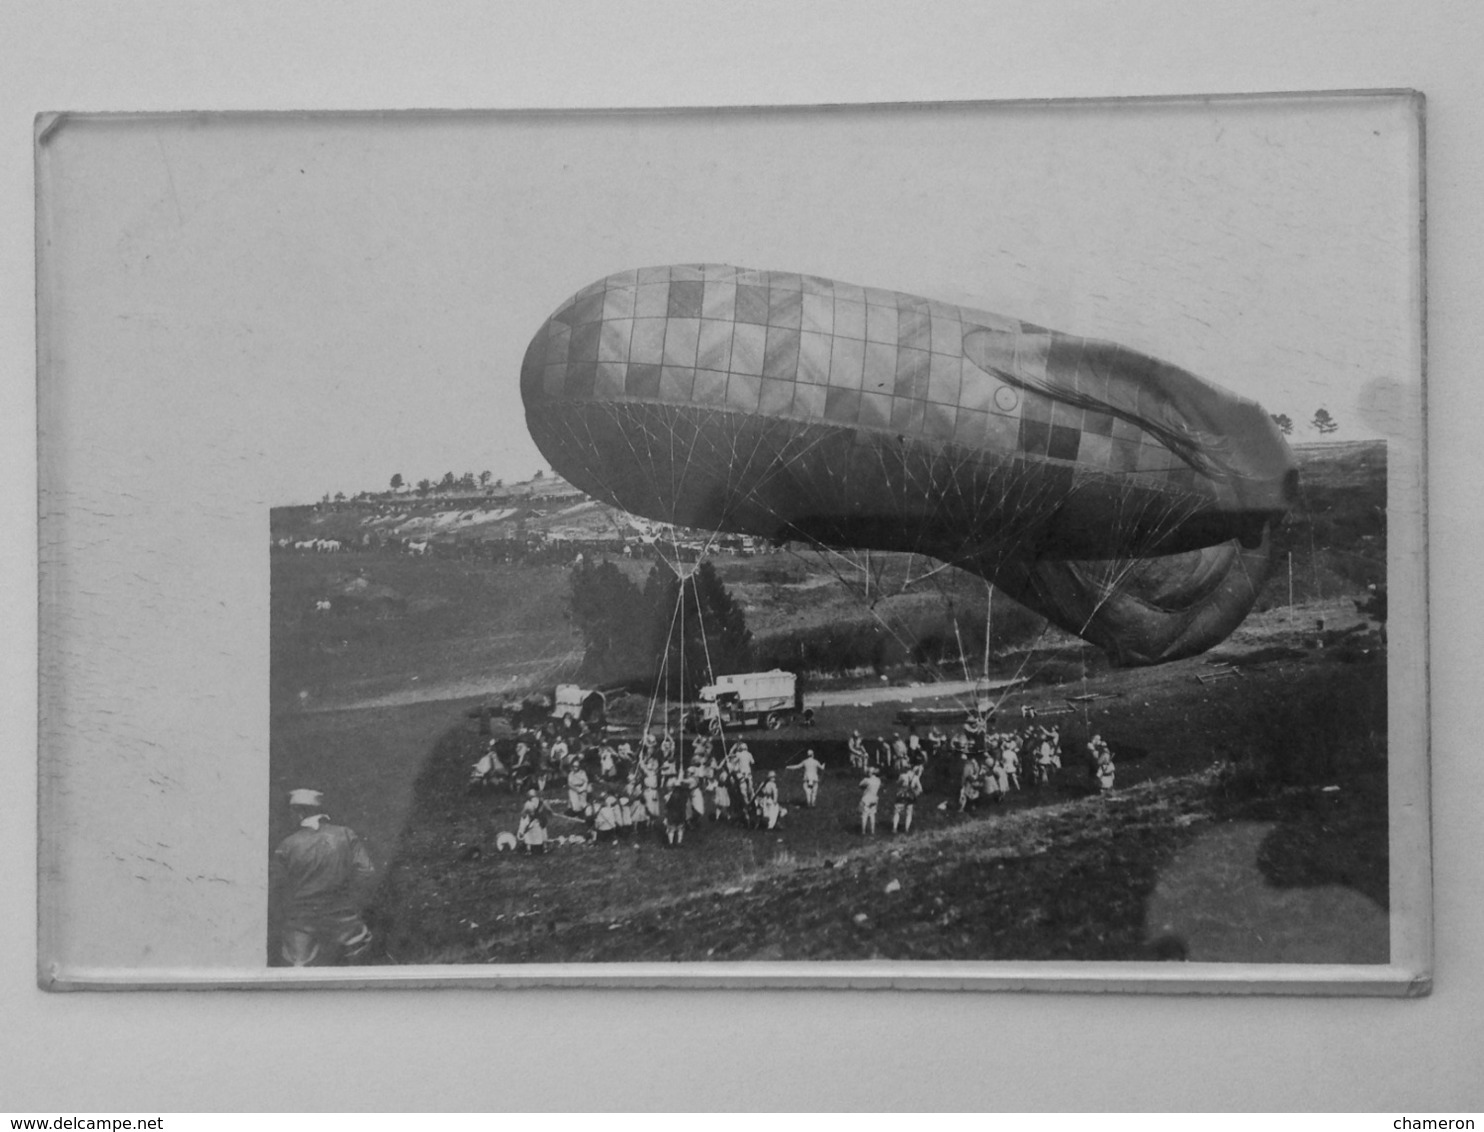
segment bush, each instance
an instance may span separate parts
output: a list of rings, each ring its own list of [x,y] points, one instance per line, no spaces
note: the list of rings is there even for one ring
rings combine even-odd
[[[953,605],[917,604],[907,608],[883,606],[878,619],[864,619],[774,634],[754,644],[756,659],[760,668],[779,667],[836,676],[859,668],[880,673],[909,664],[932,669],[959,669],[966,660],[976,670],[985,652],[985,620],[981,609],[957,613]],[[1046,620],[1002,596],[993,603],[990,636],[995,651],[1022,646],[1038,638],[1045,630]]]

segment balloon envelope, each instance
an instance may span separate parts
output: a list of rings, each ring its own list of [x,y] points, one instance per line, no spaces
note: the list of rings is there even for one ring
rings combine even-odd
[[[1225,637],[1250,609],[1269,567],[1268,529],[1284,514],[1297,485],[1292,456],[1264,409],[1176,367],[1113,343],[1063,334],[992,313],[804,275],[689,264],[624,272],[597,281],[564,302],[531,340],[520,375],[528,428],[554,469],[583,491],[634,513],[680,525],[930,555],[980,574],[1060,626],[1099,644],[1124,663],[1154,663],[1201,651]]]

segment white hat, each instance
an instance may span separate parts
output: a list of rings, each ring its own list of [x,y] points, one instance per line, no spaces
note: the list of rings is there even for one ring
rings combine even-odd
[[[289,805],[317,807],[323,805],[323,797],[321,792],[310,789],[296,789],[290,792],[289,799]]]

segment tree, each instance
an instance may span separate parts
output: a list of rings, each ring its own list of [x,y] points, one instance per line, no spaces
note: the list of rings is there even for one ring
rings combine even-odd
[[[752,661],[751,640],[744,613],[708,562],[682,581],[668,565],[656,565],[650,572],[642,591],[614,564],[606,561],[599,564],[585,562],[573,569],[569,610],[586,643],[581,674],[596,681],[613,679],[654,681],[665,668],[658,694],[676,701],[693,698],[702,686],[719,674],[748,670]]]
[[[471,491],[475,488],[475,477],[473,471],[466,471],[458,480],[457,485],[460,490]]]
[[[653,654],[649,649],[649,627],[640,589],[610,561],[597,564],[585,561],[572,574],[569,607],[574,622],[584,638],[585,648],[581,671],[584,676],[597,681],[644,678],[652,676]]]
[[[1325,408],[1321,407],[1315,413],[1310,423],[1312,428],[1323,437],[1336,431],[1339,427]]]
[[[432,484],[429,479],[425,478],[418,481],[416,489],[419,495],[426,496],[432,489]]]
[[[404,482],[403,477],[401,473],[396,473],[391,477],[390,484],[390,488],[394,491],[398,490],[403,486]]]
[[[492,471],[486,470],[479,473],[478,482],[481,487],[488,487],[492,477]]]
[[[336,492],[334,496],[334,501],[338,503],[345,501],[346,497],[343,492]]]
[[[1272,419],[1284,436],[1288,436],[1292,434],[1293,426],[1292,420],[1285,414],[1273,414]]]
[[[673,700],[693,699],[703,685],[721,674],[748,670],[752,661],[751,637],[741,605],[734,600],[710,563],[703,563],[683,580],[666,564],[652,567],[642,596],[649,623],[650,654],[665,667],[660,693]]]
[[[455,485],[455,479],[452,472],[448,470],[438,485],[438,490],[443,491],[451,490]]]
[[[537,469],[532,478],[534,480],[541,480],[544,474],[542,469]]]

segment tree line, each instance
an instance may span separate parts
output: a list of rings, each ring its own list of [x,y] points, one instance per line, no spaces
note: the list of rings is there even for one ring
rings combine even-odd
[[[504,487],[503,480],[494,478],[491,471],[485,470],[477,474],[471,471],[467,471],[457,478],[451,471],[445,472],[442,478],[436,482],[429,478],[420,479],[415,486],[416,493],[426,495],[434,491],[446,492],[457,491],[473,491],[477,488]],[[396,491],[401,489],[408,483],[400,472],[390,478],[390,489]]]
[[[1309,422],[1309,427],[1322,436],[1327,436],[1338,430],[1339,425],[1325,407],[1319,407]],[[1293,421],[1287,414],[1271,414],[1271,418],[1285,437],[1291,435],[1295,426]]]

